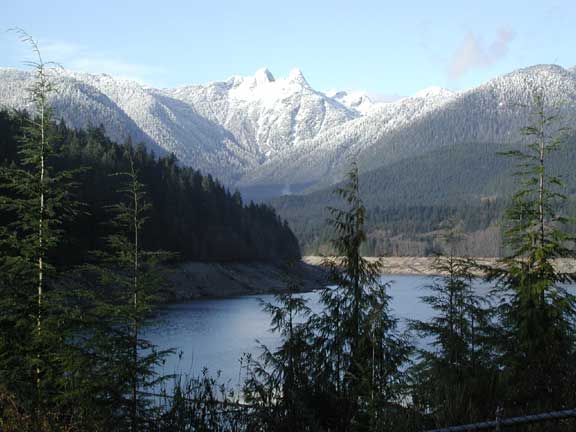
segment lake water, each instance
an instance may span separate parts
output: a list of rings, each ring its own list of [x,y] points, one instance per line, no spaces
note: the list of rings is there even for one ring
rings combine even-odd
[[[238,384],[240,377],[240,359],[243,353],[251,353],[255,355],[259,353],[257,339],[271,348],[278,343],[278,338],[269,331],[270,317],[261,310],[260,300],[273,301],[273,295],[259,295],[232,298],[201,300],[171,305],[163,309],[160,314],[161,324],[148,330],[148,339],[162,349],[175,348],[178,354],[170,356],[160,372],[168,374],[176,373],[198,375],[205,366],[212,373],[221,371],[223,380],[234,386]],[[392,298],[391,306],[395,315],[401,319],[401,326],[405,328],[405,319],[425,320],[431,317],[431,310],[418,299],[429,291],[425,288],[432,283],[433,278],[429,276],[384,276],[383,281],[390,282],[389,294]],[[302,296],[307,298],[313,310],[319,307],[317,293],[307,293]],[[488,287],[480,286],[476,289],[483,293],[487,293]]]

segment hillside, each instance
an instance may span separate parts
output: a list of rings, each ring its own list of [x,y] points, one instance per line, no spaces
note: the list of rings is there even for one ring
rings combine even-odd
[[[475,88],[460,92],[433,87],[394,102],[374,104],[365,94],[340,92],[323,93],[312,88],[300,70],[293,70],[288,77],[277,79],[265,68],[248,77],[234,76],[225,81],[167,89],[154,89],[137,83],[108,76],[58,71],[54,77],[58,92],[51,98],[57,113],[69,127],[80,128],[106,123],[102,133],[113,141],[124,142],[128,136],[160,155],[174,152],[182,166],[189,166],[217,177],[225,188],[238,188],[247,200],[264,201],[283,195],[313,193],[307,197],[287,197],[274,201],[274,206],[290,223],[307,253],[316,253],[325,245],[326,235],[322,234],[325,217],[324,207],[331,202],[326,191],[342,180],[352,158],[358,160],[373,223],[367,252],[418,255],[430,253],[436,247],[434,239],[450,217],[461,220],[470,238],[466,250],[474,254],[496,255],[500,232],[497,223],[506,199],[513,187],[510,181],[511,169],[508,162],[495,156],[497,152],[523,143],[518,130],[529,122],[529,104],[534,90],[545,90],[547,108],[560,107],[564,125],[570,125],[576,117],[576,71],[555,65],[536,65],[498,77]],[[0,103],[11,107],[28,108],[24,92],[31,75],[12,69],[0,69]],[[570,176],[571,152],[566,159],[557,161],[558,169]]]
[[[482,256],[496,256],[500,254],[500,229],[498,225],[508,198],[515,189],[514,167],[512,161],[496,153],[516,147],[511,145],[470,143],[444,147],[361,174],[360,179],[361,192],[368,211],[369,236],[365,251],[368,255],[405,255],[419,256],[431,254],[438,246],[438,236],[449,220],[456,222],[466,234],[466,239],[460,246],[460,252]],[[326,207],[339,205],[339,201],[333,193],[333,186],[307,195],[286,196],[270,201],[281,216],[288,220],[300,242],[305,254],[330,251],[327,247],[330,234],[325,231],[325,222],[329,215]],[[576,138],[565,141],[562,151],[552,157],[551,168],[565,179],[573,208],[565,209],[570,214],[576,214],[576,188],[574,167],[576,163]]]
[[[321,189],[341,181],[351,158],[357,158],[362,171],[370,171],[444,147],[472,143],[483,145],[518,142],[518,128],[525,124],[529,113],[526,106],[534,89],[545,89],[549,108],[561,103],[566,119],[574,118],[576,111],[576,72],[554,65],[536,65],[500,76],[475,88],[459,92],[433,87],[394,102],[374,103],[365,94],[341,92],[324,93],[311,87],[300,70],[295,69],[286,78],[276,78],[265,68],[250,76],[234,76],[224,81],[166,89],[151,88],[135,82],[103,75],[59,71],[54,74],[57,91],[52,100],[57,116],[63,118],[69,127],[80,128],[105,124],[107,136],[120,143],[130,135],[135,142],[143,142],[158,154],[174,153],[183,164],[216,176],[227,186],[240,188],[249,198],[264,199],[288,193],[303,193]],[[0,69],[0,105],[21,109],[28,108],[25,92],[31,76],[27,73],[12,69]]]
[[[178,253],[179,260],[210,261],[283,261],[300,257],[297,241],[287,225],[267,205],[244,204],[239,193],[232,193],[210,175],[203,175],[194,169],[180,166],[174,156],[156,158],[141,145],[133,146],[129,140],[125,146],[112,142],[101,127],[83,130],[72,130],[62,124],[52,126],[57,137],[57,144],[65,157],[52,161],[57,168],[83,169],[76,176],[77,183],[76,198],[85,205],[73,224],[65,225],[66,242],[56,254],[55,259],[71,263],[82,261],[90,251],[100,249],[110,228],[108,207],[117,201],[117,190],[122,179],[112,174],[128,171],[130,153],[146,189],[148,200],[152,206],[143,239],[144,247],[150,250],[164,250]],[[17,139],[22,133],[23,118],[0,111],[0,166],[17,161]]]
[[[254,76],[244,77],[235,76],[226,81],[171,89],[155,89],[130,81],[102,74],[98,75],[59,70],[52,72],[56,91],[51,98],[57,117],[61,117],[69,127],[81,128],[106,124],[106,133],[113,141],[122,142],[130,135],[137,142],[143,141],[152,151],[174,153],[182,163],[218,177],[228,185],[234,185],[240,177],[278,154],[338,125],[360,116],[359,112],[311,88],[299,70],[294,70],[288,78],[276,80],[269,71],[261,69]],[[0,68],[0,105],[18,109],[30,108],[25,93],[32,77],[29,73],[12,69]]]
[[[480,145],[517,142],[520,138],[518,130],[527,123],[530,112],[527,106],[531,101],[533,90],[545,90],[547,107],[561,105],[564,118],[568,123],[576,117],[576,74],[572,71],[553,65],[539,65],[515,71],[492,80],[476,88],[454,94],[442,89],[433,89],[387,105],[365,116],[347,123],[315,138],[302,147],[293,149],[266,163],[262,167],[243,178],[240,183],[245,188],[260,188],[264,185],[276,185],[276,192],[290,185],[293,191],[308,191],[335,184],[342,179],[352,158],[357,159],[361,170],[366,172],[401,160],[418,156],[442,147],[474,143]]]

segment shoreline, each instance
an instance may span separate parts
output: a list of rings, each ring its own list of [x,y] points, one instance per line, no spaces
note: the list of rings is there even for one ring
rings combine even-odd
[[[434,261],[437,257],[363,257],[370,261],[381,260],[383,265],[382,275],[441,276],[441,273],[434,269]],[[553,260],[555,268],[559,271],[567,273],[576,273],[576,259],[561,258]],[[499,258],[493,257],[469,257],[475,260],[479,265],[486,265],[495,266]],[[322,261],[326,258],[318,256],[304,256],[302,260],[306,263],[313,266],[320,266]]]
[[[301,261],[289,267],[284,263],[262,262],[231,262],[223,263],[187,262],[177,265],[170,273],[171,288],[166,293],[163,303],[175,303],[198,299],[210,299],[262,294],[275,294],[287,291],[288,277],[300,284],[298,292],[310,292],[326,285],[326,272],[321,266],[324,257],[316,256],[304,256]],[[442,276],[433,267],[434,257],[366,257],[369,261],[383,260],[383,275],[422,276]],[[556,259],[555,266],[562,272],[576,272],[576,259]],[[476,259],[480,264],[493,265],[497,263],[497,258],[484,257]]]
[[[289,266],[284,263],[264,262],[233,262],[219,263],[197,262],[187,262],[177,265],[170,273],[169,279],[172,286],[167,292],[164,303],[172,303],[198,299],[203,299],[233,297],[262,294],[274,294],[286,291],[289,279],[299,282],[298,292],[310,292],[324,285],[325,273],[319,266],[311,265],[303,260]]]

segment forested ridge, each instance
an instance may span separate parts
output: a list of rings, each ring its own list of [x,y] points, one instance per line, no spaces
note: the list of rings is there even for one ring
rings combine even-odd
[[[514,163],[498,154],[522,144],[499,144],[463,143],[433,150],[361,174],[359,180],[367,211],[367,240],[362,251],[367,255],[379,256],[384,255],[433,255],[439,248],[439,236],[448,224],[458,224],[464,237],[458,246],[458,253],[479,256],[502,256],[500,221],[515,187]],[[324,223],[328,215],[326,207],[335,205],[337,199],[332,192],[332,187],[306,195],[287,196],[270,201],[282,217],[287,219],[299,240],[304,254],[330,253],[329,233]],[[576,164],[576,138],[571,137],[564,142],[562,154],[550,154],[550,170],[567,181],[567,202],[562,203],[562,213],[576,216],[576,188],[573,181],[576,174],[573,168]]]
[[[56,139],[55,145],[63,155],[53,162],[57,170],[79,169],[75,175],[75,198],[84,205],[75,221],[65,226],[66,238],[55,253],[57,259],[73,264],[82,261],[90,251],[99,249],[109,230],[107,207],[117,201],[117,189],[122,179],[112,174],[127,171],[131,154],[152,205],[142,241],[146,249],[176,252],[179,260],[217,261],[284,260],[299,257],[298,244],[288,225],[280,219],[272,208],[263,204],[243,203],[240,193],[227,190],[219,181],[192,168],[181,166],[174,156],[157,157],[143,146],[129,141],[123,144],[114,143],[106,136],[104,126],[81,130],[70,129],[61,122],[51,126]],[[17,147],[27,115],[0,110],[0,164],[7,166],[17,161]]]

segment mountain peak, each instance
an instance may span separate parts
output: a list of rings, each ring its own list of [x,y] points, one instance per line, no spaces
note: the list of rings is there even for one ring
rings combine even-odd
[[[502,77],[511,76],[531,74],[541,74],[543,73],[547,74],[554,73],[559,73],[561,74],[571,70],[568,68],[564,68],[561,66],[554,64],[536,64],[523,68],[515,70],[509,73],[502,76]],[[497,79],[501,77],[497,77]]]
[[[305,87],[309,87],[309,85],[302,72],[299,68],[295,68],[290,71],[288,78],[288,81],[292,83],[298,84]]]
[[[454,92],[445,88],[437,86],[432,86],[415,93],[413,97],[420,98],[435,97],[439,96],[442,97],[446,97],[453,96]]]
[[[255,74],[254,77],[256,81],[258,84],[263,83],[267,83],[276,81],[273,75],[269,70],[268,68],[264,67],[265,68],[258,69]]]
[[[327,96],[336,99],[341,99],[347,96],[349,92],[345,91],[330,90],[325,93]]]

